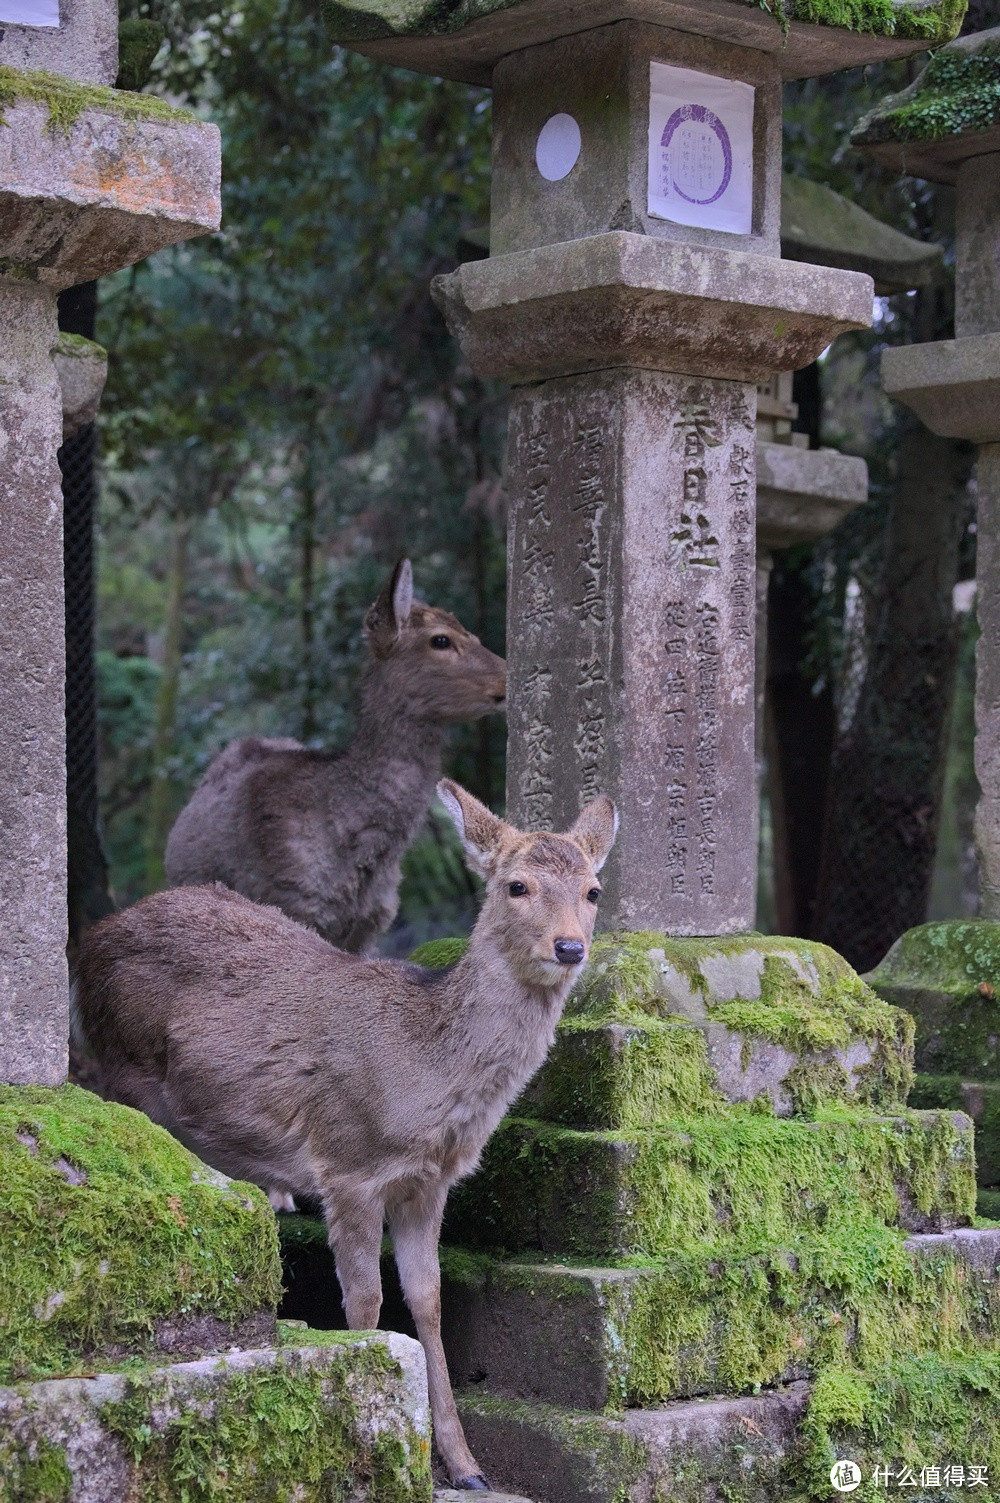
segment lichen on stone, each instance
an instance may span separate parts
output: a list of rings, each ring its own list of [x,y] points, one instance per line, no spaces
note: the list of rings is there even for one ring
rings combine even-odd
[[[851,136],[853,146],[866,146],[887,142],[934,141],[984,131],[1000,124],[1000,27],[987,32],[963,37],[937,52],[910,87],[883,100],[858,123]]]
[[[67,135],[83,113],[91,110],[133,121],[156,121],[168,124],[196,124],[196,117],[186,110],[174,106],[155,96],[128,92],[99,85],[91,85],[40,70],[22,70],[0,65],[0,126],[8,124],[4,111],[18,104],[29,103],[43,105],[47,111],[46,129]]]
[[[3,1278],[0,1282],[0,1381],[77,1372],[90,1355],[111,1349],[141,1350],[153,1343],[158,1322],[213,1317],[230,1324],[275,1309],[281,1291],[275,1220],[262,1191],[218,1176],[142,1114],[73,1087],[0,1087],[0,1246],[3,1250]]]

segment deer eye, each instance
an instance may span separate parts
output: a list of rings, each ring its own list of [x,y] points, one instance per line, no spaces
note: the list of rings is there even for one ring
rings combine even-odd
[[[452,641],[449,636],[442,634],[434,635],[430,640],[430,646],[435,649],[440,650],[446,650],[452,647]]]
[[[597,904],[601,895],[601,889],[596,887],[589,889],[587,896],[587,900],[593,904]]]
[[[514,881],[508,884],[508,892],[513,897],[518,897],[526,895],[527,891],[526,885],[520,881]]]

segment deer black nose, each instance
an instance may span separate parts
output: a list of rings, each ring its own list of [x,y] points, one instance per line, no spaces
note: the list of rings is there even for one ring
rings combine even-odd
[[[559,939],[554,942],[554,953],[558,963],[566,965],[573,965],[582,963],[585,958],[585,947],[581,941]]]

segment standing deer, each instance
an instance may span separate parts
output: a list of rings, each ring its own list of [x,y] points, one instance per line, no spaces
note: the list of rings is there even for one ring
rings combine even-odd
[[[451,969],[435,971],[397,960],[368,960],[346,954],[276,910],[254,904],[221,886],[173,889],[147,898],[89,930],[79,956],[75,993],[76,1020],[99,1058],[108,1095],[146,1112],[212,1165],[230,1175],[321,1198],[350,1328],[375,1328],[381,1307],[379,1254],[384,1221],[388,1222],[403,1291],[426,1355],[430,1402],[437,1445],[456,1487],[487,1488],[467,1446],[451,1390],[440,1333],[439,1231],[449,1186],[475,1169],[483,1146],[506,1110],[541,1064],[552,1042],[564,1002],[588,955],[600,889],[595,877],[616,838],[617,816],[612,800],[602,796],[587,805],[566,835],[519,833],[454,783],[443,779],[437,790],[461,837],[469,866],[486,879],[485,899],[465,956]]]
[[[441,772],[442,750],[449,723],[476,719],[505,707],[505,662],[490,652],[449,613],[414,601],[411,564],[403,559],[364,619],[370,656],[362,676],[357,731],[340,755],[311,750],[292,739],[247,738],[230,744],[213,762],[172,829],[165,852],[165,871],[171,885],[197,885],[219,881],[255,901],[273,905],[346,950],[373,954],[377,937],[389,927],[397,911],[401,859],[426,812]]]

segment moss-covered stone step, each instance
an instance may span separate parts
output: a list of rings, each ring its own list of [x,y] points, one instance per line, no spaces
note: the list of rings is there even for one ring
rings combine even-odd
[[[809,1386],[801,1382],[779,1392],[753,1397],[678,1402],[653,1410],[630,1410],[618,1419],[555,1407],[494,1398],[468,1389],[458,1395],[459,1409],[469,1444],[494,1485],[520,1490],[549,1503],[624,1503],[636,1499],[669,1499],[671,1503],[702,1503],[725,1499],[727,1503],[788,1503],[804,1494],[798,1486],[803,1448],[801,1429],[809,1403]]]
[[[456,1385],[477,1384],[494,1396],[552,1403],[576,1409],[622,1409],[704,1394],[739,1393],[804,1378],[847,1356],[863,1365],[889,1350],[940,1351],[1000,1338],[1000,1229],[963,1230],[911,1238],[873,1224],[836,1226],[831,1234],[803,1237],[793,1245],[748,1252],[725,1246],[689,1250],[647,1267],[582,1267],[475,1259],[443,1249],[443,1327],[450,1372]]]
[[[982,1188],[1000,1185],[1000,1081],[987,1082],[964,1080],[958,1075],[941,1076],[917,1074],[910,1096],[910,1105],[917,1109],[957,1109],[966,1112],[975,1122],[976,1183]]]
[[[325,1503],[333,1497],[382,1503],[431,1503],[430,1429],[422,1348],[408,1337],[382,1333],[331,1335],[297,1331],[286,1333],[293,1345],[228,1353],[166,1366],[130,1366],[125,1370],[0,1388],[0,1500],[4,1503],[62,1503],[70,1498],[101,1500],[143,1498],[172,1503],[222,1497],[242,1501],[293,1499],[298,1503]]]
[[[652,1125],[696,1112],[717,1112],[720,1104],[767,1100],[779,1116],[850,1098],[886,1111],[903,1105],[912,1079],[912,1025],[908,1016],[882,1002],[841,957],[823,944],[756,934],[687,940],[647,933],[598,937],[589,964],[570,999],[551,1054],[529,1089],[523,1114],[576,1127],[613,1130]],[[464,948],[463,940],[435,940],[413,952],[415,962],[432,966],[452,963]]]
[[[964,1497],[994,1498],[1000,1470],[1000,1352],[972,1348],[941,1354],[891,1356],[865,1369],[835,1364],[811,1385],[802,1382],[756,1396],[681,1401],[653,1409],[633,1409],[618,1418],[497,1398],[470,1389],[459,1394],[459,1406],[469,1443],[496,1485],[516,1488],[550,1503],[621,1503],[625,1500],[668,1500],[673,1503],[827,1503],[835,1495],[830,1474],[835,1461],[851,1459],[861,1468],[862,1482],[852,1495],[863,1503],[883,1503],[887,1495],[956,1503]],[[961,1481],[951,1485],[943,1479],[952,1468],[960,1469]],[[969,1478],[985,1474],[986,1485],[969,1487]]]
[[[270,1341],[281,1284],[275,1220],[263,1192],[214,1173],[142,1114],[70,1085],[60,1088],[0,1087],[0,1382],[76,1371],[101,1354],[113,1357],[133,1352],[214,1350],[235,1341]]]
[[[920,1072],[937,1075],[960,1075],[972,1080],[1000,1080],[1000,925],[985,919],[925,924],[903,934],[878,967],[865,978],[884,1000],[907,1011],[915,1020],[915,1063]]]
[[[938,1231],[968,1223],[974,1213],[975,1189],[972,1122],[958,1112],[905,1113],[888,1119],[844,1111],[817,1121],[768,1117],[745,1108],[730,1108],[727,1117],[697,1119],[673,1127],[627,1134],[583,1133],[522,1119],[506,1119],[487,1146],[479,1173],[453,1190],[445,1220],[445,1241],[459,1245],[610,1261],[638,1254],[657,1258],[700,1240],[711,1247],[722,1233],[738,1241],[779,1246],[808,1230],[823,1231],[840,1216],[862,1214],[913,1232]]]

